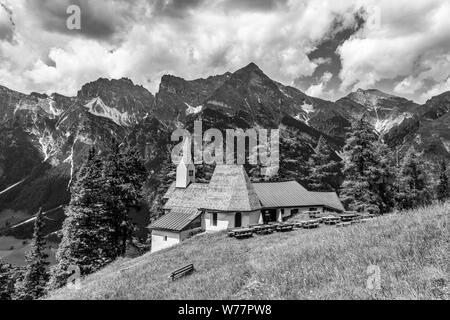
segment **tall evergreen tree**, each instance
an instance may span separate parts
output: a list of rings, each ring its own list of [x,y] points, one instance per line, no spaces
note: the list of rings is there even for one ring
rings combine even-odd
[[[423,205],[427,205],[431,203],[431,193],[429,190],[427,169],[427,163],[417,152],[412,145],[403,159],[397,174],[397,193],[395,197],[396,205],[397,209],[402,210],[414,208]]]
[[[112,237],[112,243],[110,244],[113,249],[111,252],[113,259],[126,253],[127,242],[132,238],[134,228],[129,217],[128,213],[131,208],[137,206],[141,198],[141,193],[143,184],[146,178],[146,170],[141,157],[136,148],[129,145],[120,145],[116,142],[114,142],[106,159],[103,171],[102,182],[104,191],[103,198],[103,204],[104,210],[108,213],[111,224],[114,230]]]
[[[447,165],[444,159],[441,163],[440,168],[440,172],[439,183],[437,189],[437,199],[440,201],[445,201],[450,198],[450,193],[449,178],[448,174]]]
[[[377,177],[376,183],[375,185],[376,191],[380,197],[380,201],[379,206],[381,213],[385,213],[391,211],[395,206],[395,185],[396,167],[394,154],[384,142],[378,141],[375,146],[376,148],[376,153],[378,160],[378,164],[376,172],[374,176]]]
[[[102,161],[96,155],[95,149],[91,149],[87,159],[78,172],[76,180],[71,191],[72,196],[69,204],[65,209],[66,218],[63,224],[62,239],[56,255],[57,261],[57,265],[53,266],[50,283],[50,289],[56,289],[67,284],[67,279],[71,276],[73,268],[79,268],[82,276],[96,271],[108,263],[112,261],[111,247],[113,228],[102,205],[103,186],[102,183]]]
[[[383,195],[386,195],[386,191],[382,186],[389,181],[390,172],[387,168],[389,163],[384,161],[385,152],[386,148],[378,136],[363,117],[353,122],[351,131],[347,136],[346,144],[344,148],[344,171],[345,179],[342,186],[341,197],[344,203],[350,210],[361,211],[365,211],[375,213],[383,213],[388,210],[389,205]]]
[[[18,299],[27,300],[33,300],[42,297],[46,291],[46,287],[49,277],[47,268],[49,264],[48,260],[48,256],[45,252],[45,248],[46,244],[43,232],[44,224],[44,219],[42,209],[40,209],[35,220],[33,238],[29,252],[27,252],[26,258],[28,265],[27,265],[23,279],[17,284],[16,291],[16,295]]]
[[[331,191],[336,191],[339,187],[339,173],[341,170],[341,163],[334,160],[333,157],[333,151],[328,145],[324,137],[321,136],[315,149],[308,162],[310,168],[309,185],[311,190],[328,192]]]

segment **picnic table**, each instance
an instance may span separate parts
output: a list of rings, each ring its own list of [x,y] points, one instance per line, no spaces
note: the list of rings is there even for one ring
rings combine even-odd
[[[350,222],[358,218],[358,214],[355,212],[350,212],[342,214],[340,216],[342,222]]]
[[[260,235],[271,234],[273,231],[273,227],[269,225],[253,225],[255,226],[251,226],[251,227],[255,233]]]
[[[232,236],[238,239],[253,237],[253,230],[250,228],[240,228],[238,229],[233,229],[233,230],[229,232],[229,236],[231,232],[232,233],[234,234]]]
[[[310,218],[315,219],[319,218],[319,217],[322,212],[320,211],[309,211],[308,213]]]
[[[328,216],[323,218],[323,222],[327,225],[334,225],[338,223],[341,219],[339,217],[333,216]]]
[[[281,224],[277,225],[277,226],[276,230],[280,232],[288,232],[293,230],[294,226],[293,224],[289,223],[283,223],[285,224]]]
[[[320,220],[318,219],[314,219],[312,220],[308,220],[303,222],[303,228],[310,229],[319,227]]]
[[[299,221],[296,221],[292,222],[293,227],[296,228],[302,228],[304,223],[305,222]]]

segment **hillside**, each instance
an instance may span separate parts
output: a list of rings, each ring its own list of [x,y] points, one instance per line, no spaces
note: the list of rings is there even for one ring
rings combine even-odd
[[[364,224],[353,225],[345,228],[324,227],[314,230],[299,229],[289,233],[278,233],[266,236],[257,236],[247,240],[237,240],[222,233],[197,236],[175,247],[151,255],[147,254],[134,260],[120,260],[82,281],[82,288],[78,290],[65,288],[52,294],[49,299],[291,299],[450,299],[450,234],[449,225],[450,203],[446,204],[378,218]],[[366,289],[367,269],[370,265],[377,265],[381,271],[381,290]],[[166,278],[171,271],[188,263],[194,263],[196,270],[194,274],[172,283]]]

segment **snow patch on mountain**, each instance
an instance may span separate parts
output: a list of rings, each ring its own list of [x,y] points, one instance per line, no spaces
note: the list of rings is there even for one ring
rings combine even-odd
[[[186,111],[187,116],[189,114],[196,114],[202,111],[203,107],[202,105],[195,107],[194,107],[189,104],[185,102],[185,105],[189,108]]]
[[[47,98],[46,99],[38,98],[37,104],[35,101],[25,99],[27,100],[22,100],[17,104],[15,108],[14,113],[15,115],[18,111],[25,110],[30,111],[34,113],[41,111],[45,112],[49,117],[53,119],[58,116],[62,114],[63,110],[59,110],[56,106],[57,104],[53,99]]]
[[[283,92],[283,95],[289,98],[293,99],[293,97],[286,92],[280,85],[279,87],[278,87],[281,92],[282,94]]]
[[[207,102],[209,104],[225,108],[232,109],[231,107],[226,104],[226,103],[214,100],[211,100]]]
[[[315,111],[314,106],[305,102],[302,106],[301,108],[308,114],[313,113]]]
[[[307,124],[309,125],[310,117],[311,119],[310,114],[314,112],[315,111],[314,106],[305,102],[304,103],[301,107],[301,108],[304,112],[305,113],[300,113],[296,116],[294,118],[298,120],[303,121]]]
[[[60,146],[56,142],[53,138],[51,134],[46,131],[41,132],[36,128],[34,127],[26,131],[29,133],[34,136],[35,136],[36,140],[39,145],[39,149],[43,155],[44,159],[43,162],[50,160],[50,164],[55,166],[59,164],[59,160],[54,157],[58,151]]]
[[[377,117],[377,119],[374,125],[375,129],[378,133],[382,134],[386,133],[394,127],[400,125],[403,121],[412,117],[412,114],[408,113],[404,113],[396,117],[392,117],[381,120]]]
[[[127,112],[123,113],[116,109],[108,106],[103,102],[101,98],[97,97],[88,102],[85,106],[91,114],[101,117],[110,119],[117,124],[121,126],[129,126],[130,122],[130,118]]]
[[[441,139],[442,142],[444,146],[448,153],[449,152],[450,154],[450,141],[443,140]]]

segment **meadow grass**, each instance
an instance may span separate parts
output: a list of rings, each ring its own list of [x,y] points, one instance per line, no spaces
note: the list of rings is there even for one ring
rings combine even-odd
[[[80,290],[64,288],[51,294],[49,299],[350,299],[450,299],[450,234],[449,226],[450,204],[448,203],[377,218],[364,224],[359,224],[341,228],[322,226],[314,231],[301,229],[286,233],[279,233],[242,240],[227,237],[224,233],[199,235],[179,245],[154,254],[147,254],[135,259],[121,259],[102,270],[84,279]],[[193,262],[196,270],[193,274],[173,282],[168,279],[169,272]],[[380,268],[381,289],[369,289],[366,284],[369,277],[368,268],[371,264]]]

